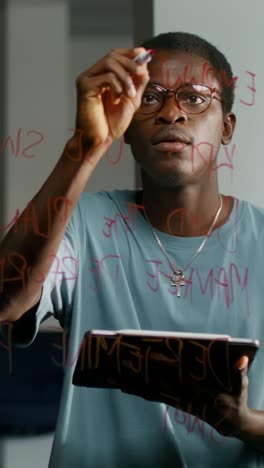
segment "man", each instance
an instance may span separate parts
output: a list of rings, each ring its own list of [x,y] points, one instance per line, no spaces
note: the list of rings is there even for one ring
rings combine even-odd
[[[73,369],[84,332],[89,329],[143,329],[219,333],[262,340],[264,320],[262,306],[263,210],[219,194],[215,161],[221,145],[230,143],[235,127],[235,116],[232,112],[233,84],[231,68],[221,53],[200,37],[183,33],[167,33],[143,43],[144,48],[155,48],[150,64],[138,64],[132,59],[145,50],[141,48],[113,50],[77,78],[77,99],[76,133],[67,143],[64,151],[54,170],[21,218],[2,243],[1,251],[4,267],[2,274],[1,317],[3,322],[15,322],[12,331],[13,340],[28,342],[32,341],[40,321],[51,311],[68,332],[69,352],[58,424],[49,467],[135,467],[264,467],[264,393],[263,350],[259,350],[248,380],[246,357],[240,360],[233,372],[241,390],[234,395],[211,394],[210,404],[219,414],[218,432],[205,422],[178,409],[115,390],[78,388],[71,385]],[[123,134],[141,168],[143,190],[105,192],[79,197],[93,171],[112,142]],[[45,214],[47,200],[56,200],[48,228]],[[28,220],[38,219],[38,231]]]

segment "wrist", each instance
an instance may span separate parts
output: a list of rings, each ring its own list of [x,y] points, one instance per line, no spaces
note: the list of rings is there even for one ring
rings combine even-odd
[[[102,142],[102,140],[98,138],[92,138],[85,134],[85,132],[81,130],[76,130],[74,135],[67,142],[64,149],[63,154],[64,158],[80,166],[86,162],[93,163],[97,163],[98,161],[107,150],[111,143],[110,136],[106,141]]]
[[[243,413],[243,415],[239,418],[239,422],[235,431],[235,437],[236,437],[246,442],[248,438],[252,432],[252,427],[254,427],[254,411],[249,408],[247,408]]]
[[[64,156],[66,156],[68,160],[77,163],[82,163],[87,155],[88,154],[93,151],[96,146],[96,142],[92,141],[92,139],[85,136],[84,132],[78,131],[76,130],[74,134],[67,142],[65,146],[64,152]]]
[[[242,419],[240,426],[237,432],[236,437],[245,442],[250,444],[255,443],[261,442],[264,449],[264,412],[248,408],[247,412],[245,414]]]

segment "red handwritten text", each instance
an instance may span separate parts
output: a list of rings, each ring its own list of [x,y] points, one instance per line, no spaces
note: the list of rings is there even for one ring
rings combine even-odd
[[[12,227],[15,233],[18,228],[18,220],[21,214],[19,226],[23,225],[23,232],[25,237],[32,229],[35,235],[40,237],[49,238],[51,233],[52,225],[52,218],[56,217],[59,222],[65,223],[68,218],[68,210],[71,205],[71,201],[67,197],[63,196],[59,196],[55,197],[48,197],[46,207],[46,217],[43,221],[39,221],[36,207],[33,201],[30,201],[27,205],[23,213],[22,214],[18,208],[13,218],[4,225],[0,226],[0,232],[4,232]],[[42,227],[44,223],[45,229],[41,230],[41,225]]]
[[[125,225],[126,231],[130,230],[134,230],[136,227],[137,216],[138,210],[143,210],[143,205],[139,205],[135,203],[128,203],[128,209],[127,214],[123,215],[122,213],[117,213],[112,217],[103,216],[106,221],[106,225],[102,232],[105,237],[110,238],[113,234],[118,237],[118,230],[119,226],[119,222],[125,221]],[[124,225],[122,222],[122,230]]]
[[[120,255],[111,254],[104,256],[101,260],[95,259],[90,261],[95,265],[88,270],[93,274],[95,284],[89,284],[90,289],[96,292],[100,292],[104,285],[106,280],[109,284],[109,279],[111,280],[114,290],[115,296],[117,299],[120,271]]]
[[[217,445],[223,445],[225,442],[225,437],[220,434],[216,429],[216,424],[214,428],[206,425],[204,421],[195,416],[180,409],[176,408],[166,405],[164,413],[164,427],[165,431],[168,431],[169,419],[171,424],[175,424],[186,427],[186,435],[190,435],[194,433],[195,429],[202,439],[208,437]],[[169,416],[169,412],[172,413],[173,418]]]
[[[13,252],[0,259],[0,292],[4,291],[6,285],[12,283],[21,283],[21,288],[25,288],[28,276],[32,276],[32,266],[29,264],[24,256],[18,252]],[[53,279],[53,286],[58,282],[67,281],[72,281],[77,278],[78,268],[78,263],[77,259],[71,256],[65,256],[61,259],[53,254],[51,254],[47,257],[53,260],[53,266],[49,273]],[[35,271],[32,279],[35,283],[42,284],[45,280],[46,275],[40,271]]]
[[[44,135],[40,132],[36,130],[28,130],[24,133],[26,133],[26,137],[30,137],[31,141],[28,146],[24,146],[25,142],[22,141],[25,140],[25,135],[23,135],[23,129],[19,128],[15,137],[13,137],[10,135],[6,137],[1,146],[1,150],[2,152],[9,148],[11,149],[11,154],[16,158],[20,155],[25,158],[32,159],[37,155],[33,153],[29,153],[29,150],[31,150],[35,147],[41,144],[44,139]],[[31,140],[33,136],[33,141]]]
[[[185,277],[184,298],[192,303],[194,293],[202,295],[208,294],[212,300],[215,299],[219,301],[223,300],[228,310],[235,301],[235,290],[237,295],[238,294],[244,293],[246,315],[249,315],[248,280],[249,271],[247,266],[239,271],[238,267],[234,263],[230,263],[227,267],[221,266],[218,270],[211,268],[206,277],[202,277],[201,273],[198,268],[191,267]],[[153,292],[158,292],[164,285],[163,278],[166,278],[166,288],[170,294],[174,295],[178,294],[176,288],[169,286],[171,274],[166,267],[165,271],[161,269],[163,265],[163,261],[157,260],[145,260],[150,267],[146,271],[147,279],[146,283],[149,290]],[[237,285],[240,290],[236,290]]]

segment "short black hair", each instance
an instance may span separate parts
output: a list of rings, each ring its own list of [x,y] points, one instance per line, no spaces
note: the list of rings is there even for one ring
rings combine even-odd
[[[182,32],[168,32],[166,33],[162,33],[154,37],[144,41],[141,46],[147,49],[151,49],[171,51],[190,52],[206,59],[213,68],[214,73],[222,88],[222,97],[223,101],[222,106],[224,112],[230,112],[234,101],[234,91],[236,78],[233,77],[232,69],[226,58],[216,47],[206,40],[194,34]]]

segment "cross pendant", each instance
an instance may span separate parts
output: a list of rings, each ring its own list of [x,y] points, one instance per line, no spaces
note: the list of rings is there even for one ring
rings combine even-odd
[[[174,270],[171,276],[171,285],[175,287],[176,287],[176,293],[177,297],[180,297],[181,295],[181,289],[180,291],[181,286],[185,286],[184,273],[180,270]]]

